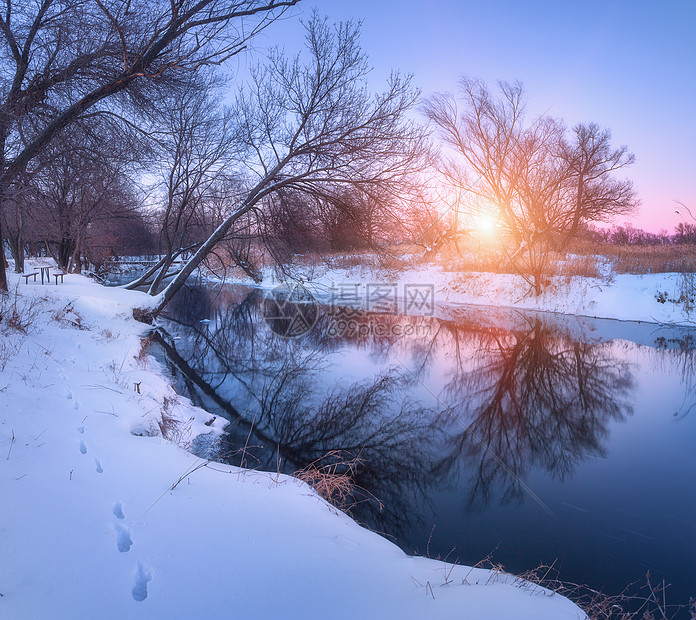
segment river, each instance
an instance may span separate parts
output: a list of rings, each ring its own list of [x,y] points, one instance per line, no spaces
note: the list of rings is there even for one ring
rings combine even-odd
[[[304,470],[309,478],[318,470],[352,475],[353,486],[343,500],[355,520],[387,536],[407,552],[474,564],[487,558],[516,573],[551,564],[561,579],[616,595],[633,582],[639,594],[648,570],[654,583],[667,582],[667,603],[684,604],[696,593],[696,332],[685,329],[487,308],[461,307],[438,308],[428,316],[364,311],[351,307],[301,306],[302,329],[288,333],[288,324],[298,313],[279,317],[277,302],[252,288],[228,285],[187,288],[179,294],[160,321],[162,341],[152,349],[167,364],[180,391],[202,407],[231,421],[221,443],[194,441],[193,450],[235,465],[288,473]],[[334,499],[347,489],[337,488]]]

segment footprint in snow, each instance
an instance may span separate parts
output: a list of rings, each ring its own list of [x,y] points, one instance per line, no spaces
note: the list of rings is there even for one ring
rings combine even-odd
[[[87,452],[87,448],[85,442],[81,438],[80,443],[80,451],[82,454],[86,454]]]
[[[135,574],[135,584],[132,590],[132,596],[135,601],[142,602],[148,597],[147,584],[151,579],[151,575],[148,568],[140,562],[137,563]]]
[[[121,501],[117,501],[114,505],[113,509],[113,513],[116,518],[120,519],[124,519],[124,515]]]
[[[83,426],[81,426],[77,428],[77,430],[80,434],[84,434],[85,432],[85,427]]]
[[[100,460],[97,458],[95,458],[96,470],[97,473],[103,473],[103,469]]]
[[[117,538],[117,547],[119,552],[123,553],[128,552],[133,544],[130,534],[130,529],[123,523],[120,522],[115,525],[115,527]]]

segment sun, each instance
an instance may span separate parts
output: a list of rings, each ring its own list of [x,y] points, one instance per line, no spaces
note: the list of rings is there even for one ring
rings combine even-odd
[[[491,213],[483,210],[472,217],[472,229],[479,237],[492,238],[497,236],[499,232],[499,220]]]

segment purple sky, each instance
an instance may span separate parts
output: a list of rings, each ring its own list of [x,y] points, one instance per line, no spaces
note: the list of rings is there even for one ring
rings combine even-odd
[[[696,211],[696,1],[596,0],[575,1],[555,0],[467,2],[452,0],[409,1],[405,0],[305,0],[294,10],[295,16],[307,16],[313,7],[335,20],[362,19],[362,44],[374,66],[373,85],[378,89],[392,68],[412,74],[425,96],[437,91],[455,91],[458,76],[463,73],[489,81],[520,79],[525,85],[531,114],[546,112],[564,119],[570,126],[577,122],[595,122],[612,130],[614,145],[625,144],[636,154],[637,162],[625,174],[633,180],[643,203],[633,223],[655,233],[663,227],[671,232],[680,219],[673,201],[679,199]],[[257,44],[278,43],[291,50],[300,45],[302,32],[295,17],[273,26]]]

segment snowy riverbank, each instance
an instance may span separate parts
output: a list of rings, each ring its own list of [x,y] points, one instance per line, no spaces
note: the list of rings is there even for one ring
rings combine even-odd
[[[288,476],[251,472],[203,461],[181,447],[203,433],[212,442],[224,424],[176,395],[156,361],[141,348],[141,336],[147,327],[132,320],[131,309],[150,302],[144,294],[104,288],[83,277],[68,274],[63,285],[20,284],[12,274],[10,287],[21,295],[5,300],[0,331],[0,472],[4,508],[0,513],[0,617],[16,620],[39,618],[179,618],[243,616],[257,618],[418,618],[437,617],[553,620],[584,618],[584,614],[568,600],[502,574],[408,556],[387,540],[362,528],[326,504],[309,487]],[[21,320],[30,320],[25,334],[10,326],[15,308]]]
[[[540,296],[530,295],[530,285],[517,275],[473,272],[454,273],[443,270],[440,265],[424,263],[421,267],[402,270],[386,270],[360,264],[350,268],[336,268],[321,264],[310,268],[297,268],[293,273],[320,301],[350,301],[355,285],[359,285],[357,294],[363,307],[369,303],[368,285],[391,285],[402,307],[411,287],[432,287],[435,306],[475,305],[549,312],[585,317],[696,326],[696,298],[691,301],[692,310],[678,301],[683,292],[684,276],[678,273],[634,274],[608,274],[602,278],[575,276],[553,276]],[[264,269],[261,288],[271,288],[279,284],[286,276],[277,276],[273,269]],[[249,278],[241,277],[232,281],[253,285]],[[686,286],[696,287],[694,277]],[[411,310],[417,314],[418,309],[411,305]],[[691,290],[691,295],[696,297],[696,290]]]

